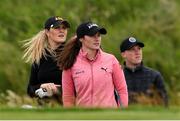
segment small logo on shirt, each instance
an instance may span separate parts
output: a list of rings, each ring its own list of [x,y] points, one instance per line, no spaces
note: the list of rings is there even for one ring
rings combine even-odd
[[[101,69],[107,72],[107,69],[109,68],[101,67]]]
[[[78,71],[74,73],[77,74],[78,74],[86,72],[83,70],[82,71]]]

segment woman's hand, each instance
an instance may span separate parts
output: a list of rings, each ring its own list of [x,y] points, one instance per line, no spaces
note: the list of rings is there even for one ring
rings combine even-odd
[[[52,83],[43,83],[45,84],[41,84],[40,88],[42,88],[46,89],[49,94],[53,93],[52,94],[52,95],[55,94],[57,94],[58,90],[56,86],[58,86],[56,84]]]

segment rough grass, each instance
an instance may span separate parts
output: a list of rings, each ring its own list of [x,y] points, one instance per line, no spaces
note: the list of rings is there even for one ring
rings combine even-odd
[[[6,96],[5,94],[0,96],[2,100],[0,100],[0,120],[10,119],[22,120],[20,119],[27,120],[31,120],[33,119],[40,120],[48,119],[46,120],[59,119],[70,119],[68,120],[74,119],[78,120],[82,119],[91,120],[97,119],[108,120],[129,119],[130,120],[135,119],[139,120],[140,119],[149,119],[147,120],[154,119],[162,120],[169,119],[180,119],[180,107],[175,107],[171,105],[169,106],[171,107],[166,108],[162,106],[144,104],[143,102],[143,105],[130,105],[128,108],[124,109],[90,109],[74,108],[66,109],[61,107],[57,105],[48,105],[45,107],[38,107],[36,103],[35,104],[36,101],[26,96],[18,95],[12,91],[8,90]],[[27,104],[32,107],[28,108]],[[139,98],[143,101],[145,99]]]
[[[97,119],[106,120],[130,119],[129,120],[135,119],[137,120],[142,119],[146,119],[150,120],[157,119],[159,120],[180,119],[180,107],[171,107],[167,108],[161,107],[141,106],[130,106],[129,108],[125,109],[83,109],[77,108],[65,109],[60,107],[54,108],[41,108],[31,109],[13,108],[1,107],[0,110],[0,119],[14,119],[18,120],[25,119],[37,119],[35,120],[44,119],[49,119],[53,120],[58,119],[67,119],[72,120],[70,119],[82,120],[80,119],[93,120]]]

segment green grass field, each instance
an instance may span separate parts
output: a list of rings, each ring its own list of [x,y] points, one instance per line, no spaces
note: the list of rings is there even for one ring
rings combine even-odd
[[[171,107],[167,108],[161,107],[150,107],[144,106],[146,107],[140,106],[134,106],[126,109],[83,109],[73,108],[69,109],[57,108],[51,108],[31,109],[13,108],[9,108],[1,107],[0,110],[0,119],[2,120],[7,119],[12,120],[10,119],[21,120],[19,119],[27,120],[27,119],[31,120],[37,119],[35,120],[45,119],[50,120],[57,119],[55,120],[62,119],[67,119],[71,120],[72,119],[79,120],[83,119],[90,120],[100,120],[98,119],[105,120],[110,120],[127,119],[131,120],[134,119],[138,119],[149,120],[153,119],[162,120],[169,120],[180,119],[180,107]]]

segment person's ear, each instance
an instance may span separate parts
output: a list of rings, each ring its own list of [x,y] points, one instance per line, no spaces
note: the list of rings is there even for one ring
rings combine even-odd
[[[46,33],[50,30],[47,29],[45,29],[45,33]]]
[[[49,30],[45,29],[45,33],[48,37],[49,35]]]
[[[82,39],[84,38],[80,38],[79,41],[82,42],[83,40]]]
[[[123,58],[126,58],[126,56],[125,52],[122,52],[120,53]]]

